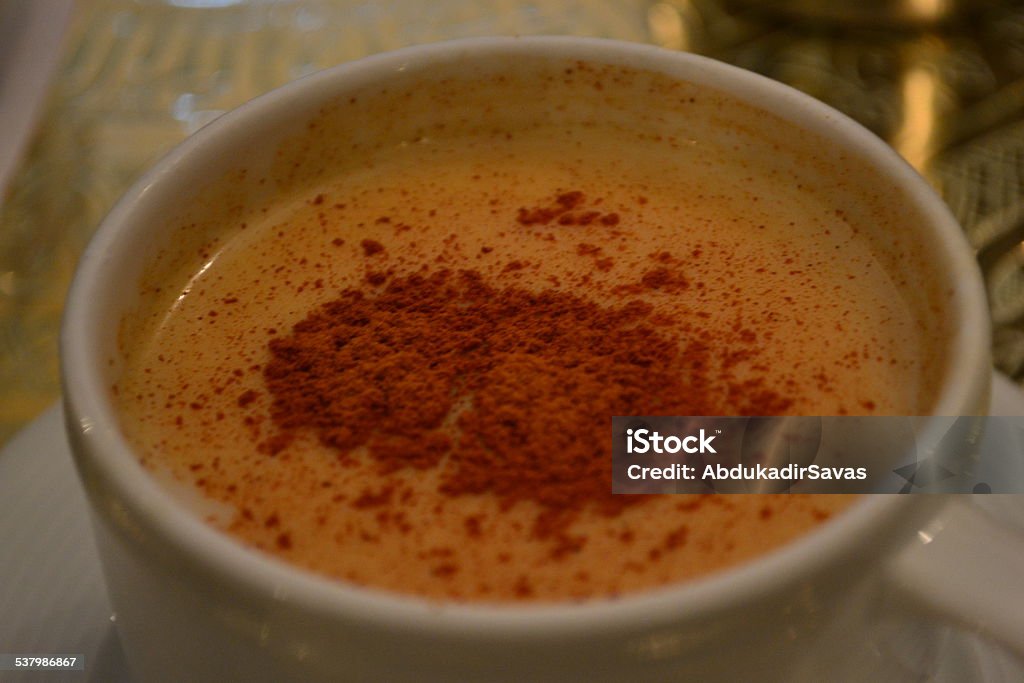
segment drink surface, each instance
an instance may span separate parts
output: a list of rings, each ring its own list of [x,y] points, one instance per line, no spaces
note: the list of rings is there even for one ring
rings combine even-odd
[[[126,433],[148,468],[213,524],[248,544],[293,564],[352,583],[433,598],[493,601],[595,599],[680,582],[744,562],[801,536],[855,501],[848,496],[611,496],[609,419],[616,414],[917,414],[928,411],[920,317],[859,234],[861,227],[773,151],[772,139],[757,154],[691,131],[688,135],[654,135],[611,120],[582,126],[544,125],[442,132],[360,150],[342,172],[299,184],[233,222],[192,257],[174,259],[174,277],[148,289],[145,303],[122,328],[125,368],[115,390]]]

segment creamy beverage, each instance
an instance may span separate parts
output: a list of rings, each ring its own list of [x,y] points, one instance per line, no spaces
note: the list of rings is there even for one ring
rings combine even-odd
[[[690,579],[753,559],[803,535],[855,501],[849,496],[612,496],[610,473],[610,418],[614,415],[924,414],[930,410],[936,364],[926,340],[945,334],[928,310],[934,294],[917,285],[911,247],[899,244],[899,210],[872,188],[868,171],[773,117],[709,90],[627,68],[521,63],[504,74],[433,81],[423,74],[334,103],[283,145],[261,171],[241,167],[175,220],[167,248],[140,285],[140,306],[121,323],[123,368],[114,389],[125,431],[147,468],[218,528],[289,563],[354,584],[437,599],[557,601],[604,598]]]

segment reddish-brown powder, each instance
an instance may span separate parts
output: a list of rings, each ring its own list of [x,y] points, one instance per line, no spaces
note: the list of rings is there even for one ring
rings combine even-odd
[[[522,207],[517,212],[517,222],[524,226],[547,225],[553,221],[562,226],[583,226],[595,223],[607,226],[619,225],[620,218],[617,213],[604,213],[596,209],[579,210],[587,204],[587,197],[582,191],[574,190],[557,194],[549,204],[530,208]],[[592,204],[597,205],[601,203],[600,198]]]
[[[271,413],[278,432],[263,444],[271,454],[282,450],[300,430],[310,430],[343,458],[364,445],[381,471],[434,468],[446,460],[439,491],[446,496],[492,494],[509,506],[529,500],[541,507],[533,534],[555,541],[555,555],[570,552],[584,540],[568,536],[567,526],[585,508],[611,515],[643,498],[610,494],[610,418],[615,415],[779,414],[792,403],[756,379],[734,377],[730,365],[714,357],[724,348],[756,355],[755,343],[739,334],[725,340],[697,328],[684,340],[668,334],[648,303],[631,299],[610,307],[557,290],[535,292],[513,287],[496,288],[475,271],[445,271],[391,278],[376,294],[350,288],[297,324],[289,335],[272,338],[264,378],[273,399]],[[365,507],[375,496],[366,493],[353,504]]]

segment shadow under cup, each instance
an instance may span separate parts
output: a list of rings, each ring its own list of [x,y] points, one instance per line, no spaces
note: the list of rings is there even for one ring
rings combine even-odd
[[[362,60],[304,78],[221,117],[171,152],[126,195],[104,222],[83,258],[68,300],[61,351],[68,432],[94,515],[94,525],[122,641],[132,667],[147,680],[364,680],[566,680],[640,680],[685,671],[709,681],[761,674],[766,670],[796,671],[808,657],[839,662],[850,656],[819,640],[832,613],[854,625],[858,616],[836,607],[941,504],[923,497],[871,497],[801,539],[756,561],[685,584],[611,601],[533,606],[441,605],[342,585],[301,571],[241,546],[203,523],[144,471],[125,438],[109,391],[121,372],[123,344],[134,336],[132,313],[141,307],[140,294],[171,278],[204,244],[260,207],[345,172],[364,150],[472,130],[614,124],[630,135],[693,137],[696,131],[721,138],[719,147],[769,155],[813,191],[829,197],[898,286],[894,292],[915,312],[922,341],[916,405],[928,414],[955,415],[983,412],[989,375],[987,310],[979,276],[958,226],[932,190],[882,142],[843,116],[780,84],[706,59],[641,46],[582,39],[486,39],[419,47]],[[692,106],[696,97],[719,106]],[[730,657],[736,647],[748,656]]]

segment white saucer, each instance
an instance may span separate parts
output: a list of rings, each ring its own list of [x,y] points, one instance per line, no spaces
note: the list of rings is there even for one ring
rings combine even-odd
[[[86,502],[75,473],[64,434],[60,406],[55,406],[17,435],[0,454],[0,654],[54,654],[85,655],[85,673],[0,672],[0,679],[36,683],[71,680],[107,683],[132,680],[126,669],[91,536]],[[902,664],[904,680],[937,681],[1017,682],[1024,680],[1024,663],[973,634],[949,626],[941,634],[940,660],[925,661],[910,655]],[[982,447],[985,478],[990,482],[1024,481],[1021,458],[1008,458],[1007,454],[1024,453],[1024,437],[1010,429],[997,429],[988,434]],[[997,373],[993,383],[992,414],[1024,415],[1024,393]],[[978,496],[972,499],[1024,532],[1024,496]]]

